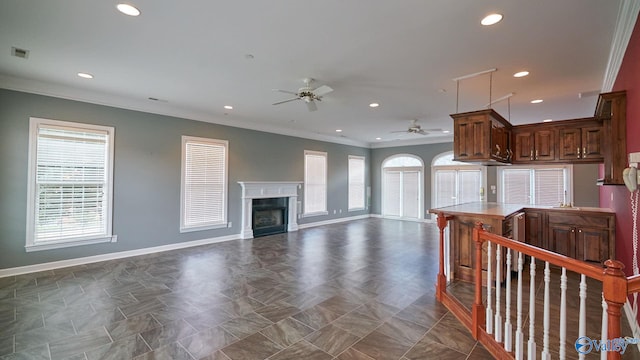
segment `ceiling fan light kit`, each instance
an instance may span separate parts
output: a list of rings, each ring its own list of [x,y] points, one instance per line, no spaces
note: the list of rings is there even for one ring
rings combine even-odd
[[[314,80],[313,78],[307,78],[303,79],[305,86],[300,88],[297,92],[289,91],[288,90],[274,89],[276,91],[294,95],[296,97],[273,103],[273,105],[278,105],[289,102],[297,100],[302,100],[306,103],[308,111],[312,112],[317,110],[316,101],[321,101],[322,97],[327,94],[333,91],[333,89],[327,85],[323,85],[313,90],[310,85]]]

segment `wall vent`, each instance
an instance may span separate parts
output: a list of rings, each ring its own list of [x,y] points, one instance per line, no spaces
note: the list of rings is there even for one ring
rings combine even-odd
[[[19,57],[17,58],[27,59],[29,55],[29,50],[22,49],[14,47],[13,48],[12,46],[11,51],[12,56]]]

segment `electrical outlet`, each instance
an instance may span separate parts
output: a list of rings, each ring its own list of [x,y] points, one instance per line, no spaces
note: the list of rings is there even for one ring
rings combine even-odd
[[[117,241],[117,235],[112,235],[111,243],[112,241],[112,243],[116,243]]]
[[[333,213],[334,214],[336,214],[336,210],[334,208]]]
[[[228,222],[227,227],[230,228],[232,227],[232,222]]]
[[[630,166],[632,166],[632,164],[636,164],[635,168],[636,166],[637,168],[638,163],[640,163],[640,152],[632,152],[634,153],[629,153],[628,157]]]
[[[342,209],[339,209],[339,213],[341,214],[342,213]]]

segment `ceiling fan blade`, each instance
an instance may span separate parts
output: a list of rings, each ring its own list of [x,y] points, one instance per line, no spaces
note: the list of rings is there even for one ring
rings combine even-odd
[[[300,98],[298,97],[294,98],[293,98],[277,102],[272,104],[273,105],[277,105],[293,101],[298,100],[300,100]]]
[[[424,130],[421,129],[415,132],[417,134],[423,135],[427,135],[428,133]]]
[[[294,92],[286,90],[277,89],[273,89],[271,90],[280,92],[294,95],[298,95],[298,93],[296,92]]]
[[[330,87],[326,85],[323,85],[317,88],[312,91],[315,96],[319,97],[329,93],[333,91],[334,90]]]
[[[409,131],[404,130],[402,131],[392,131],[389,133],[405,133]]]
[[[308,101],[310,102],[306,102],[308,110],[311,112],[315,111],[317,110],[317,106],[314,101]]]

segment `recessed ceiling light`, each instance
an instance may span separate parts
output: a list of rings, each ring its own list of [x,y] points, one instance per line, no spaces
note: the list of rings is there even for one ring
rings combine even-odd
[[[224,108],[228,110],[232,110],[233,108],[233,106],[229,105],[224,105]]]
[[[534,99],[536,100],[532,100],[531,103],[534,104],[542,103],[544,101],[541,99]]]
[[[80,73],[77,73],[77,76],[87,79],[92,79],[95,77],[91,74],[82,72],[78,72]]]
[[[371,103],[368,105],[372,108],[375,108],[379,106],[379,103],[377,103],[373,102],[375,103]]]
[[[550,119],[547,119],[543,120],[543,122],[551,122],[554,120]]]
[[[519,78],[520,77],[524,77],[530,74],[529,73],[528,71],[521,71],[516,73],[512,76]]]
[[[116,6],[119,11],[124,14],[131,16],[139,16],[140,14],[140,10],[133,6],[129,4],[123,3],[121,3]]]
[[[376,137],[376,140],[380,140],[383,138],[380,137]]]
[[[503,15],[497,13],[493,13],[488,15],[481,20],[481,24],[486,26],[493,25],[499,22],[503,19]]]
[[[450,133],[450,131],[448,130],[443,130],[442,132],[446,134]]]
[[[339,133],[342,132],[342,131],[343,130],[339,129],[334,130]]]

